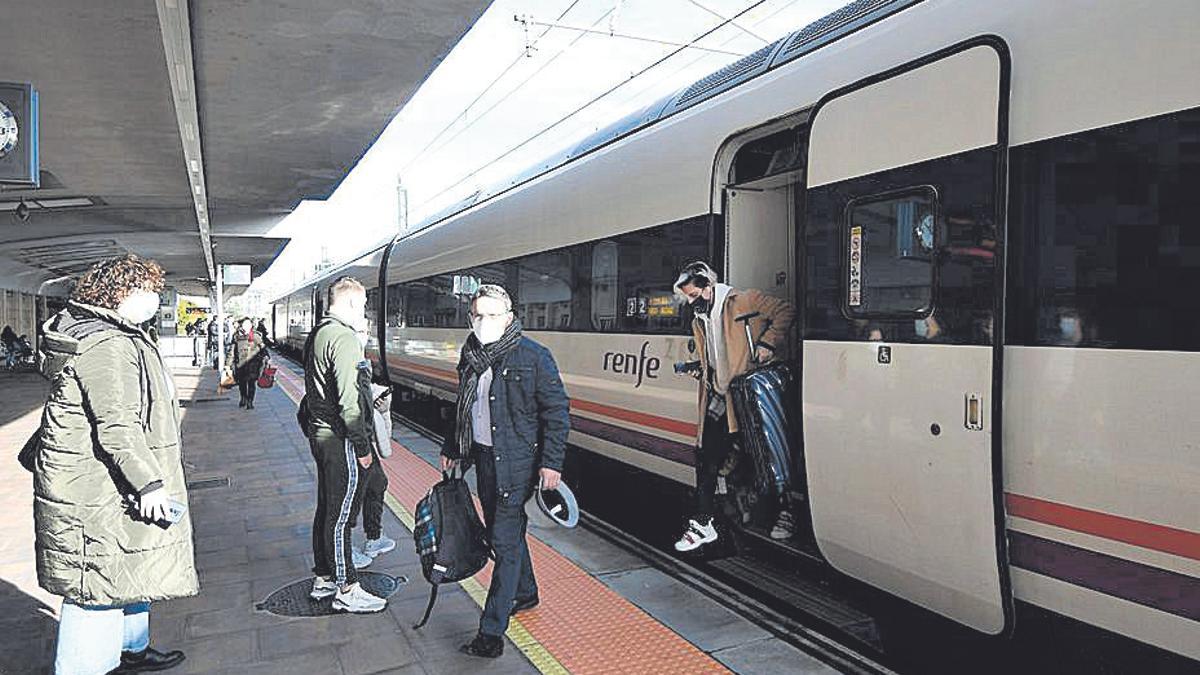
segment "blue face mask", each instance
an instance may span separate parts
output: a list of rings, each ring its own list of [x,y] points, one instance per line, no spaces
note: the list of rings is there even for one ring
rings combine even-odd
[[[927,337],[929,328],[927,321],[923,319],[919,319],[914,322],[914,329],[917,336],[923,338]]]
[[[1059,318],[1060,330],[1063,336],[1074,336],[1076,331],[1078,328],[1078,318],[1065,316]]]

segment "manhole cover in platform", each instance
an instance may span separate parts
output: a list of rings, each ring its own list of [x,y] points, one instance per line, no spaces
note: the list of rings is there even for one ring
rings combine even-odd
[[[273,592],[262,602],[256,604],[256,609],[282,616],[297,617],[313,617],[331,615],[339,613],[332,608],[332,597],[317,601],[308,597],[312,587],[312,576],[288,584]],[[363,588],[372,594],[386,599],[393,595],[404,585],[408,584],[408,578],[404,576],[393,576],[383,573],[359,571],[359,581]]]

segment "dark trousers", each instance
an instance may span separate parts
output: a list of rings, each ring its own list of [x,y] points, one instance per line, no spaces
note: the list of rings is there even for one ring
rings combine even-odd
[[[313,524],[314,575],[333,578],[336,583],[343,586],[357,582],[357,574],[352,561],[351,531],[362,501],[361,469],[350,442],[326,429],[317,429],[309,444],[317,466],[317,506]]]
[[[727,418],[723,415],[719,417],[708,416],[705,421],[701,444],[697,451],[696,474],[695,519],[702,524],[715,515],[715,498],[719,472],[732,448],[733,436],[729,431]]]
[[[495,457],[490,448],[476,445],[474,449],[476,457],[477,490],[484,512],[485,523],[495,555],[495,562],[479,632],[491,636],[501,636],[507,630],[510,612],[518,599],[524,600],[536,596],[538,590],[526,539],[527,518],[524,503],[533,495],[533,483],[523,486],[518,490],[499,492],[496,481]]]
[[[238,381],[239,390],[240,392],[242,401],[248,403],[253,403],[257,388],[255,379],[247,377]]]
[[[384,498],[388,485],[388,480],[385,472],[377,456],[371,466],[361,472],[364,483],[364,490],[362,510],[364,531],[368,539],[378,539],[382,533],[382,522],[384,502]]]

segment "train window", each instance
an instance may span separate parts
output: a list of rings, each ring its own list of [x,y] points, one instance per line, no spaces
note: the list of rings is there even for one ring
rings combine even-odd
[[[527,330],[685,334],[688,322],[671,286],[680,268],[688,262],[708,258],[710,231],[709,218],[703,217],[622,235],[597,242],[589,242],[389,287],[388,312],[400,312],[397,297],[403,292],[403,314],[409,327],[466,328],[470,294],[482,283],[503,285],[512,298],[516,315]],[[398,327],[389,317],[389,327]]]
[[[366,295],[365,314],[368,324],[368,333],[373,339],[377,334],[377,324],[380,296],[380,288],[377,287],[366,290]]]
[[[518,261],[518,287],[514,299],[514,309],[524,328],[531,330],[562,330],[571,328],[574,289],[570,249],[560,249],[523,258]]]
[[[632,333],[679,333],[687,330],[682,301],[675,297],[672,285],[679,270],[689,262],[708,257],[708,225],[691,220],[626,234],[609,241],[597,243],[593,255],[593,284],[616,282],[616,308],[605,305],[604,310],[615,309],[618,331]],[[604,245],[616,243],[614,259],[612,250],[601,252]]]
[[[461,291],[466,280],[461,276],[443,274],[407,284],[405,311],[408,325],[412,327],[437,328],[465,328],[469,326],[467,318],[469,294],[455,293]]]
[[[927,316],[932,309],[935,267],[933,254],[936,244],[937,195],[932,187],[924,187],[851,200],[845,211],[843,307],[848,316],[868,317]]]
[[[402,284],[397,283],[387,287],[387,304],[386,309],[385,324],[387,328],[400,328],[404,326],[405,289]]]
[[[1200,107],[1015,147],[1011,155],[1009,255],[1012,265],[1007,341],[1023,345],[1186,351],[1200,351],[1200,225],[1196,217],[1200,207]]]

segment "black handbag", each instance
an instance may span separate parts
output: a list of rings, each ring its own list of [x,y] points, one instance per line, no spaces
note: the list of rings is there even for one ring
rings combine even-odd
[[[18,460],[22,467],[32,474],[35,470],[37,455],[41,446],[41,429],[39,428],[30,437],[23,446],[18,455]]]

